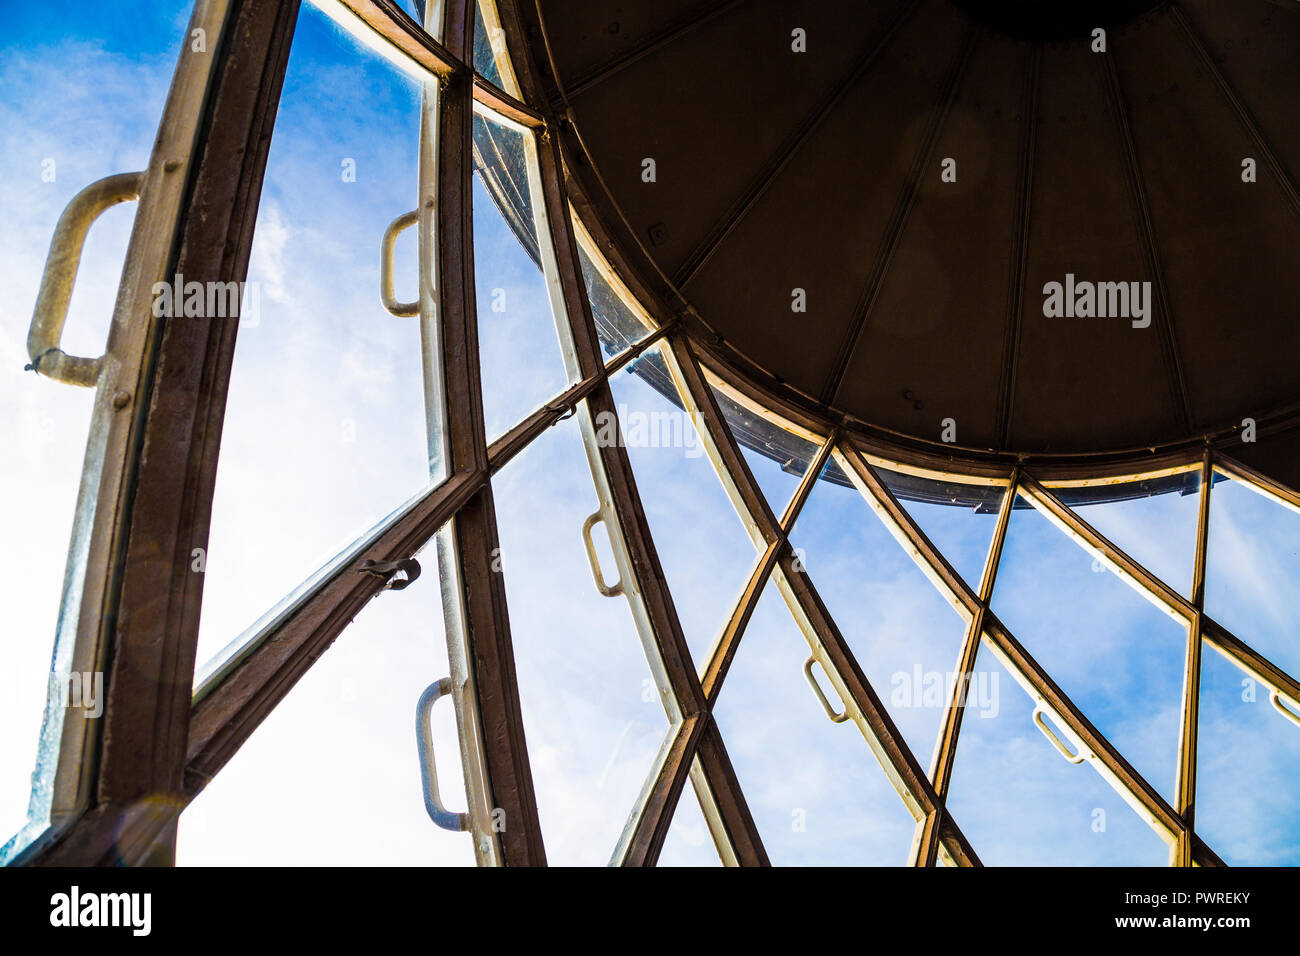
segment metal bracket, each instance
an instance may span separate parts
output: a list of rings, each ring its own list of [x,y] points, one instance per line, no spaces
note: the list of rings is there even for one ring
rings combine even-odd
[[[614,597],[624,593],[623,584],[620,579],[613,585],[606,584],[602,573],[591,534],[591,530],[595,523],[604,520],[601,512],[597,511],[588,517],[584,522],[582,529],[583,538],[596,587],[601,594],[608,597]]]
[[[417,704],[416,729],[423,792],[426,809],[433,822],[441,828],[452,831],[466,831],[470,829],[470,814],[447,810],[440,800],[430,719],[433,706],[439,699],[452,693],[453,687],[451,677],[444,677],[427,688],[422,694]]]
[[[803,671],[807,680],[814,691],[823,709],[830,720],[835,723],[842,723],[849,719],[847,708],[842,712],[837,713],[831,705],[812,671],[812,667],[816,660],[815,656],[810,655],[803,665]]]
[[[1058,752],[1071,764],[1077,765],[1087,760],[1087,754],[1081,749],[1076,753],[1071,753],[1063,741],[1047,725],[1043,718],[1045,711],[1043,707],[1039,706],[1033,711],[1032,720]]]
[[[358,573],[371,574],[385,579],[384,590],[402,590],[419,578],[422,569],[418,561],[412,557],[395,561],[378,562],[371,560],[364,561],[358,568]]]
[[[403,303],[396,300],[394,284],[394,246],[398,234],[416,223],[419,216],[419,209],[400,215],[386,228],[381,244],[381,300],[386,310],[395,316],[402,317],[419,315],[419,301]]]
[[[67,355],[59,346],[86,236],[92,224],[103,212],[112,206],[139,198],[144,171],[109,176],[89,185],[76,194],[62,212],[53,233],[29,330],[27,346],[31,363],[25,368],[66,384],[92,388],[97,386],[103,356],[89,358]]]

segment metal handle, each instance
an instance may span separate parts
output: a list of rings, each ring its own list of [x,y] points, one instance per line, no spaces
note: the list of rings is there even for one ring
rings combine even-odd
[[[452,831],[467,831],[470,826],[469,814],[450,811],[443,806],[439,793],[430,718],[433,705],[442,697],[452,693],[452,682],[450,677],[445,677],[434,683],[423,692],[417,705],[416,727],[424,801],[428,814],[435,824],[444,829]]]
[[[1077,753],[1072,754],[1064,743],[1051,728],[1049,728],[1043,718],[1045,711],[1041,706],[1033,711],[1032,719],[1041,731],[1068,762],[1075,765],[1082,763],[1087,756],[1082,749]]]
[[[621,579],[611,586],[606,584],[601,570],[599,561],[591,534],[591,530],[595,523],[603,520],[602,512],[598,511],[588,517],[584,522],[582,530],[585,545],[596,587],[601,594],[608,597],[613,597],[623,594],[623,586]]]
[[[55,227],[45,265],[29,331],[27,346],[31,364],[26,367],[59,382],[85,387],[96,387],[103,357],[87,358],[67,355],[59,346],[86,236],[93,222],[108,208],[121,203],[138,199],[144,172],[134,172],[109,176],[87,186],[74,196],[62,213]]]
[[[1271,689],[1270,694],[1270,701],[1281,714],[1300,727],[1300,714],[1298,714],[1283,704],[1279,691],[1275,689]]]
[[[847,708],[842,712],[838,713],[834,710],[812,672],[812,667],[815,662],[815,656],[810,656],[803,665],[804,674],[815,693],[828,718],[835,723],[841,723],[849,719]]]
[[[419,215],[419,210],[414,210],[398,217],[386,228],[381,245],[381,299],[386,310],[395,316],[402,317],[419,315],[419,301],[403,303],[396,300],[394,284],[394,246],[398,234],[416,223]]]

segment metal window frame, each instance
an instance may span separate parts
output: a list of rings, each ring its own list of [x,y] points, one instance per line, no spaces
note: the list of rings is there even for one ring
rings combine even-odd
[[[721,343],[641,284],[570,170],[575,157],[571,125],[546,98],[536,63],[526,54],[512,65],[522,99],[494,86],[472,71],[473,0],[430,5],[445,17],[436,40],[391,0],[319,0],[369,42],[437,88],[436,137],[422,136],[422,176],[436,177],[436,212],[421,233],[436,240],[437,303],[421,292],[430,409],[440,413],[447,474],[320,570],[245,639],[191,697],[202,582],[187,575],[190,547],[206,540],[235,329],[114,326],[109,355],[139,354],[137,394],[152,393],[128,424],[105,414],[102,384],[95,412],[105,470],[94,489],[101,503],[84,529],[92,559],[80,605],[78,655],[111,660],[105,716],[86,726],[88,744],[65,738],[59,782],[69,795],[65,819],[18,857],[29,863],[171,862],[176,818],[384,583],[356,572],[363,561],[409,558],[434,540],[439,554],[458,717],[477,858],[483,864],[543,864],[545,857],[518,699],[503,578],[486,567],[497,540],[490,479],[502,466],[559,419],[576,413],[630,608],[672,725],[612,858],[617,865],[654,865],[689,777],[724,864],[765,865],[769,860],[710,711],[764,586],[774,582],[831,683],[918,825],[909,860],[915,865],[979,865],[979,859],[945,806],[961,725],[960,683],[948,699],[928,774],[907,746],[790,547],[790,533],[823,468],[832,458],[967,625],[958,673],[970,674],[981,643],[1088,749],[1097,772],[1171,843],[1171,863],[1222,865],[1193,829],[1201,651],[1206,644],[1269,687],[1300,700],[1300,683],[1205,614],[1203,597],[1212,475],[1219,471],[1300,512],[1300,495],[1224,454],[1240,439],[1225,433],[1196,448],[1181,445],[1100,455],[1007,458],[920,442],[851,420],[827,421],[811,402],[738,371]],[[1176,806],[1170,806],[1095,728],[992,612],[990,602],[1013,504],[1020,495],[1147,598],[1188,627]],[[260,186],[299,0],[198,0],[193,19],[223,38],[207,72],[178,69],[145,187],[162,197],[136,220],[132,261],[185,265],[185,274],[237,281],[245,276]],[[618,416],[607,380],[651,349],[660,350],[708,456],[756,549],[755,565],[700,677],[691,659],[624,448],[596,440],[598,415]],[[530,135],[534,215],[570,386],[489,446],[484,432],[473,277],[471,123],[477,110]],[[1191,467],[1201,471],[1194,588],[1184,597],[1092,528],[1052,489],[1160,475]],[[921,530],[875,471],[877,466],[1005,488],[979,588],[969,587]],[[712,388],[727,390],[770,421],[819,440],[819,449],[782,516],[772,513],[723,417]],[[657,324],[651,335],[607,363],[603,359],[577,253],[578,231],[635,311]],[[529,50],[514,0],[487,1],[511,51]],[[118,314],[135,314],[151,284],[128,268]],[[150,619],[136,614],[149,595],[166,594],[169,608]],[[180,412],[192,435],[179,442],[163,417]],[[487,821],[497,807],[508,812],[504,833]],[[152,226],[149,251],[133,252]]]

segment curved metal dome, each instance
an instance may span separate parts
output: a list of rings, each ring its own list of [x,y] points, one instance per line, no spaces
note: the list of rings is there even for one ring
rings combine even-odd
[[[1025,3],[990,5],[933,0],[870,3],[676,2],[597,5],[545,2],[521,6],[531,47],[555,109],[565,114],[570,177],[585,193],[628,272],[681,314],[718,360],[750,380],[830,420],[861,424],[900,441],[940,447],[944,419],[955,422],[955,449],[983,456],[1132,455],[1232,434],[1249,418],[1260,424],[1260,441],[1240,454],[1295,480],[1300,274],[1293,266],[1300,244],[1300,129],[1293,117],[1300,86],[1300,7],[1261,0],[1227,6],[1208,2],[1071,4],[1027,15]],[[1133,283],[1129,311],[1106,317],[1049,316],[1045,290],[1053,282],[1080,290],[1085,283]],[[1093,31],[1105,30],[1103,54]]]

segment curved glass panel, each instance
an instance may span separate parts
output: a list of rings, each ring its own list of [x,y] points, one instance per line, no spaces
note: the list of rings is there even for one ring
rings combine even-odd
[[[831,723],[805,677],[804,664],[810,650],[773,584],[768,586],[759,600],[719,694],[713,713],[770,859],[775,865],[905,865],[916,824],[853,722]],[[819,666],[813,669],[832,707],[843,708]]]
[[[29,362],[26,340],[52,234],[65,205],[83,188],[106,176],[146,169],[189,16],[190,2],[163,0],[143,8],[125,0],[108,0],[71,11],[50,5],[6,4],[0,10],[0,140],[9,173],[0,180],[0,205],[5,211],[0,243],[5,292],[0,321],[0,447],[5,448],[6,467],[0,469],[0,521],[6,541],[22,545],[0,549],[0,598],[6,608],[6,637],[0,647],[0,845],[27,824],[29,807],[33,815],[24,837],[5,851],[15,852],[47,825],[49,791],[59,736],[42,738],[42,719],[47,703],[54,715],[72,700],[70,640],[59,645],[60,660],[52,660],[90,424],[96,390],[70,386],[23,369]],[[70,355],[103,355],[137,204],[125,203],[105,211],[88,233],[66,319],[61,345]],[[85,555],[75,555],[67,579],[74,602],[66,611],[74,627]],[[85,673],[87,690],[94,695],[95,674]],[[40,749],[43,763],[33,778]]]

